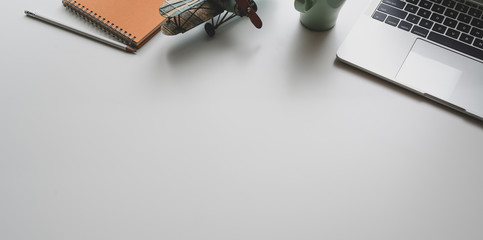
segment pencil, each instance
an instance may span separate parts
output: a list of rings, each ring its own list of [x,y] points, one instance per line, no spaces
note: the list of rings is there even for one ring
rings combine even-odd
[[[24,11],[26,15],[33,18],[53,25],[72,32],[83,36],[100,42],[111,46],[125,51],[131,53],[135,53],[136,49],[132,47],[110,39],[97,36],[91,34],[80,30],[70,26],[64,24],[57,21],[40,15],[27,10]]]

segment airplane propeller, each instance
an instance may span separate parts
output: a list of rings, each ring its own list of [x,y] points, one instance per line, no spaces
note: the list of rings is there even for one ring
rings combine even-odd
[[[236,3],[244,15],[246,15],[257,29],[262,27],[262,22],[258,15],[256,13],[256,9],[253,8],[249,1],[250,0],[235,0]]]

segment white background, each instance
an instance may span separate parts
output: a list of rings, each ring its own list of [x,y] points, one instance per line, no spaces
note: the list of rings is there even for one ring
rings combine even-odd
[[[22,11],[45,9],[64,11],[60,0],[18,0],[3,4],[1,13],[2,45],[0,82],[0,239],[146,239],[215,240],[238,239],[381,239],[483,239],[483,123],[460,114],[338,62],[335,56],[338,47],[367,4],[369,0],[346,1],[335,29],[321,33],[308,31],[298,21],[299,16],[290,0],[258,0],[259,14],[265,24],[259,31],[246,19],[238,19],[220,28],[215,37],[210,40],[201,26],[185,34],[170,37],[158,34],[134,55],[97,43],[27,17]]]

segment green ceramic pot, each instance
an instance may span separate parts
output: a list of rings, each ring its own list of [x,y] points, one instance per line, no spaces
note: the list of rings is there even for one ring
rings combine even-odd
[[[331,29],[335,24],[340,10],[345,1],[346,0],[295,0],[294,6],[296,10],[300,12],[300,20],[303,25],[308,28],[315,31],[323,31]]]

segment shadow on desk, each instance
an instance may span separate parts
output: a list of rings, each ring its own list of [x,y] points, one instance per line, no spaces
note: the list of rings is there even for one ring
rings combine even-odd
[[[330,37],[331,31],[319,32],[314,32],[307,29],[300,23],[297,30],[293,35],[292,44],[291,42],[290,49],[292,49],[288,52],[287,61],[288,73],[291,74],[290,78],[296,80],[300,80],[307,79],[304,77],[310,76],[320,68],[325,55],[330,53],[323,48],[327,45],[328,38]]]
[[[217,66],[216,63],[220,61],[228,61],[237,63],[251,60],[260,49],[259,45],[244,40],[251,37],[257,37],[257,34],[262,34],[254,31],[252,36],[240,36],[240,32],[241,24],[248,24],[242,19],[234,19],[217,29],[217,34],[213,37],[209,37],[205,32],[203,26],[194,29],[179,36],[171,36],[171,38],[177,38],[177,42],[167,51],[167,63],[174,69],[183,69],[190,66],[193,70],[204,71],[212,71]],[[164,58],[159,64],[165,64]]]
[[[381,84],[386,87],[399,94],[405,95],[405,96],[410,98],[419,102],[423,102],[429,104],[434,107],[436,107],[450,114],[455,114],[467,122],[478,127],[483,130],[483,122],[477,119],[464,114],[458,111],[441,104],[435,102],[417,94],[398,86],[384,80],[354,67],[348,65],[344,63],[337,59],[335,59],[333,65],[337,68],[342,69],[351,73],[362,77],[374,83]]]

